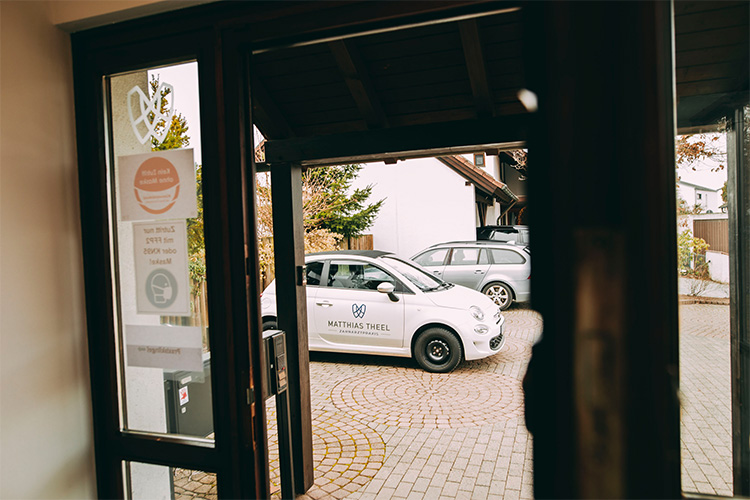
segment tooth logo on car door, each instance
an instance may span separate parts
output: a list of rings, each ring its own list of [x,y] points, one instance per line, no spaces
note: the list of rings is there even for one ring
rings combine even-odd
[[[364,318],[366,310],[366,304],[357,305],[356,303],[352,305],[352,311],[354,318]]]

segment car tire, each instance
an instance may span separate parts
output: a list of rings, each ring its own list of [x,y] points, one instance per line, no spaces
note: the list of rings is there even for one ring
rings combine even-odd
[[[434,327],[426,330],[420,334],[415,343],[414,348],[414,358],[419,365],[426,371],[434,373],[446,373],[451,371],[457,367],[463,356],[461,342],[453,333],[443,328]]]
[[[263,320],[262,326],[262,330],[265,331],[270,330],[274,330],[278,329],[277,319],[273,318],[268,318]]]
[[[489,297],[491,299],[499,306],[502,311],[508,309],[513,301],[513,294],[511,289],[503,283],[498,282],[494,282],[487,285],[482,289],[482,293]]]

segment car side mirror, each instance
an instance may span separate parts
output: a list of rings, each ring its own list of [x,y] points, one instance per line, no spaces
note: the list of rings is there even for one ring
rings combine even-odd
[[[399,302],[399,297],[394,293],[395,287],[393,283],[387,282],[381,282],[377,288],[378,292],[387,294],[389,298],[392,302]]]

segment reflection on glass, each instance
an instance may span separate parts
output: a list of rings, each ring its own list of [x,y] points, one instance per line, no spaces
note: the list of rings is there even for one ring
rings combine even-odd
[[[215,474],[192,470],[134,462],[125,462],[125,467],[130,486],[129,495],[131,499],[136,500],[146,499],[151,500],[157,499],[172,500],[214,500],[218,499],[217,490],[217,479]]]
[[[112,141],[109,145],[112,225],[114,246],[113,265],[115,271],[120,355],[122,426],[126,430],[176,434],[205,438],[213,433],[210,359],[206,294],[205,248],[202,211],[202,180],[197,62],[115,75],[109,78],[110,126]]]

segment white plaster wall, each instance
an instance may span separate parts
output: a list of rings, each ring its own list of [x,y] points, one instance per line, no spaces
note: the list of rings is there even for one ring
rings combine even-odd
[[[146,16],[211,2],[216,0],[72,0],[54,0],[49,3],[48,9],[50,22],[68,32],[73,32]]]
[[[96,498],[92,424],[83,287],[74,121],[72,65],[69,38],[49,22],[49,2],[1,2],[0,10],[0,388],[0,498]]]
[[[374,234],[374,249],[391,251],[404,258],[408,258],[429,245],[446,241],[474,239],[476,234],[475,217],[476,209],[473,186],[466,186],[464,179],[434,158],[426,158],[403,161],[393,165],[378,163],[367,164],[354,184],[355,188],[373,184],[372,201],[387,198],[374,225],[364,232]]]
[[[709,263],[709,273],[712,280],[724,283],[729,283],[730,279],[729,270],[729,258],[728,254],[709,250],[706,251],[706,259]]]
[[[703,193],[706,198],[706,211],[710,210],[714,213],[720,213],[719,205],[722,203],[719,192],[715,191],[711,191]]]
[[[680,197],[687,202],[688,208],[692,208],[696,202],[695,190],[693,187],[681,184],[678,184],[678,192]]]

